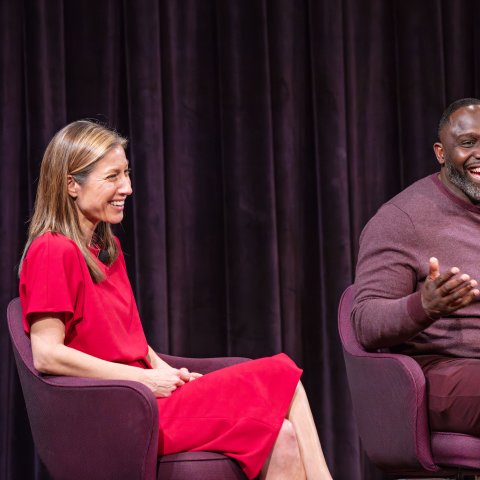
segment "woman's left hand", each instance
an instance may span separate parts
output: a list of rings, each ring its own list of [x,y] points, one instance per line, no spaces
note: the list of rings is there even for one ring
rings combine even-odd
[[[158,369],[171,368],[170,365],[160,358],[156,352],[148,345],[148,353],[147,357],[153,369]],[[187,368],[183,367],[179,369],[180,375],[181,380],[186,383],[202,376],[202,374],[194,372],[190,372]]]
[[[188,368],[183,367],[179,369],[179,370],[181,374],[180,378],[185,382],[188,382],[198,378],[202,376],[202,374],[194,372],[189,372]]]

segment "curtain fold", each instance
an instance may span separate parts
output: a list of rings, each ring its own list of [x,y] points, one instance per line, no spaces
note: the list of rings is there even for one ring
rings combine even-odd
[[[123,11],[125,30],[125,63],[127,87],[125,111],[128,115],[128,125],[126,129],[130,142],[127,154],[133,171],[133,183],[135,187],[135,194],[130,203],[123,226],[122,245],[127,255],[126,259],[139,308],[142,313],[146,333],[152,347],[160,351],[167,351],[169,347],[169,310],[166,223],[165,166],[164,114],[162,64],[161,18],[159,5],[157,1],[135,2],[125,1]],[[153,226],[149,230],[149,234],[145,235],[144,230],[149,225]]]
[[[18,261],[18,252],[22,248],[23,222],[28,210],[28,193],[21,195],[20,191],[27,183],[27,165],[18,159],[26,159],[27,151],[25,147],[24,126],[25,99],[23,94],[25,90],[23,66],[24,41],[23,34],[23,7],[21,3],[13,2],[0,2],[0,24],[3,40],[0,44],[0,78],[2,79],[0,91],[0,141],[2,155],[0,167],[2,211],[0,217],[0,228],[2,251],[0,258],[0,305],[2,312],[6,312],[8,301],[17,293],[15,267]],[[29,431],[28,422],[11,349],[6,322],[0,322],[0,395],[2,408],[0,410],[0,476],[7,478],[28,478],[34,467],[34,455],[33,444],[30,438],[22,445],[23,437]],[[17,455],[23,448],[24,458],[19,463]],[[25,432],[22,436],[19,432]]]
[[[42,155],[51,136],[65,123],[82,118],[95,118],[110,125],[129,138],[128,156],[133,170],[133,196],[127,203],[125,221],[116,231],[122,243],[131,280],[149,343],[161,352],[187,356],[241,355],[254,358],[286,351],[304,370],[303,379],[334,479],[384,479],[365,457],[357,436],[336,325],[337,303],[344,288],[353,281],[360,230],[380,205],[410,183],[438,169],[432,150],[439,116],[446,104],[457,98],[479,95],[478,32],[474,21],[475,2],[468,0],[336,0],[157,0],[76,0],[0,0],[0,140],[2,155],[0,163],[0,230],[2,241],[0,304],[5,313],[7,302],[17,294],[16,268],[22,251]],[[50,478],[36,457],[9,343],[6,322],[0,322],[0,478],[46,480]]]

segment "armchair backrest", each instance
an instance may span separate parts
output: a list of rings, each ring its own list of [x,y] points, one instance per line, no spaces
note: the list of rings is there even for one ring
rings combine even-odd
[[[390,472],[409,472],[423,470],[434,472],[439,470],[432,458],[427,414],[425,378],[420,367],[411,357],[391,353],[366,351],[357,340],[350,317],[353,303],[354,287],[350,285],[345,291],[340,301],[338,316],[338,326],[345,360],[348,382],[351,395],[354,413],[363,447],[374,464]]]
[[[350,317],[353,302],[354,288],[352,284],[351,286],[347,287],[342,296],[340,302],[338,316],[338,325],[342,346],[344,351],[352,355],[362,355],[366,354],[365,349],[361,346],[356,337]]]
[[[24,332],[22,321],[22,314],[20,300],[19,298],[15,298],[8,306],[7,313],[7,321],[16,361],[17,361],[17,367],[21,367],[21,370],[27,371],[35,377],[40,377],[37,371],[34,367],[31,346],[29,337]]]
[[[90,379],[77,377],[40,375],[34,367],[30,341],[23,329],[20,300],[16,298],[10,302],[7,311],[7,320],[17,368],[23,392],[32,433],[37,452],[53,478],[74,480],[114,478],[120,480],[148,480],[157,478],[158,420],[157,400],[147,387],[137,382]]]

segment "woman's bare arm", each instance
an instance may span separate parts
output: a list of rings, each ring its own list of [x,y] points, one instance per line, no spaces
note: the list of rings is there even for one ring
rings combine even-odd
[[[65,328],[61,314],[39,313],[33,318],[30,335],[34,365],[39,372],[47,374],[75,376],[91,378],[121,380],[133,380],[144,384],[152,390],[156,396],[163,397],[169,396],[177,387],[184,384],[180,370],[170,367],[164,362],[166,367],[161,369],[149,370],[127,365],[106,361],[64,345],[65,333]]]
[[[148,348],[147,359],[151,365],[154,369],[166,368],[170,367],[170,365],[159,357],[157,353],[148,345]]]

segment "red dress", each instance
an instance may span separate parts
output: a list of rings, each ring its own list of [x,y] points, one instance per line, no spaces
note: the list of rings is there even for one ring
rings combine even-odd
[[[208,374],[177,389],[170,397],[157,399],[159,411],[159,455],[190,451],[217,451],[236,459],[249,479],[257,476],[272,448],[286,414],[302,371],[284,353],[225,368]],[[142,368],[151,368],[146,358],[148,347],[126,271],[125,262],[121,249],[117,260],[109,267],[99,262],[107,278],[98,284],[93,283],[82,253],[73,241],[59,234],[47,233],[34,240],[27,253],[20,276],[20,294],[25,332],[29,333],[31,315],[38,312],[63,313],[66,330],[65,345],[106,360],[123,363]],[[92,253],[99,254],[93,248]]]

